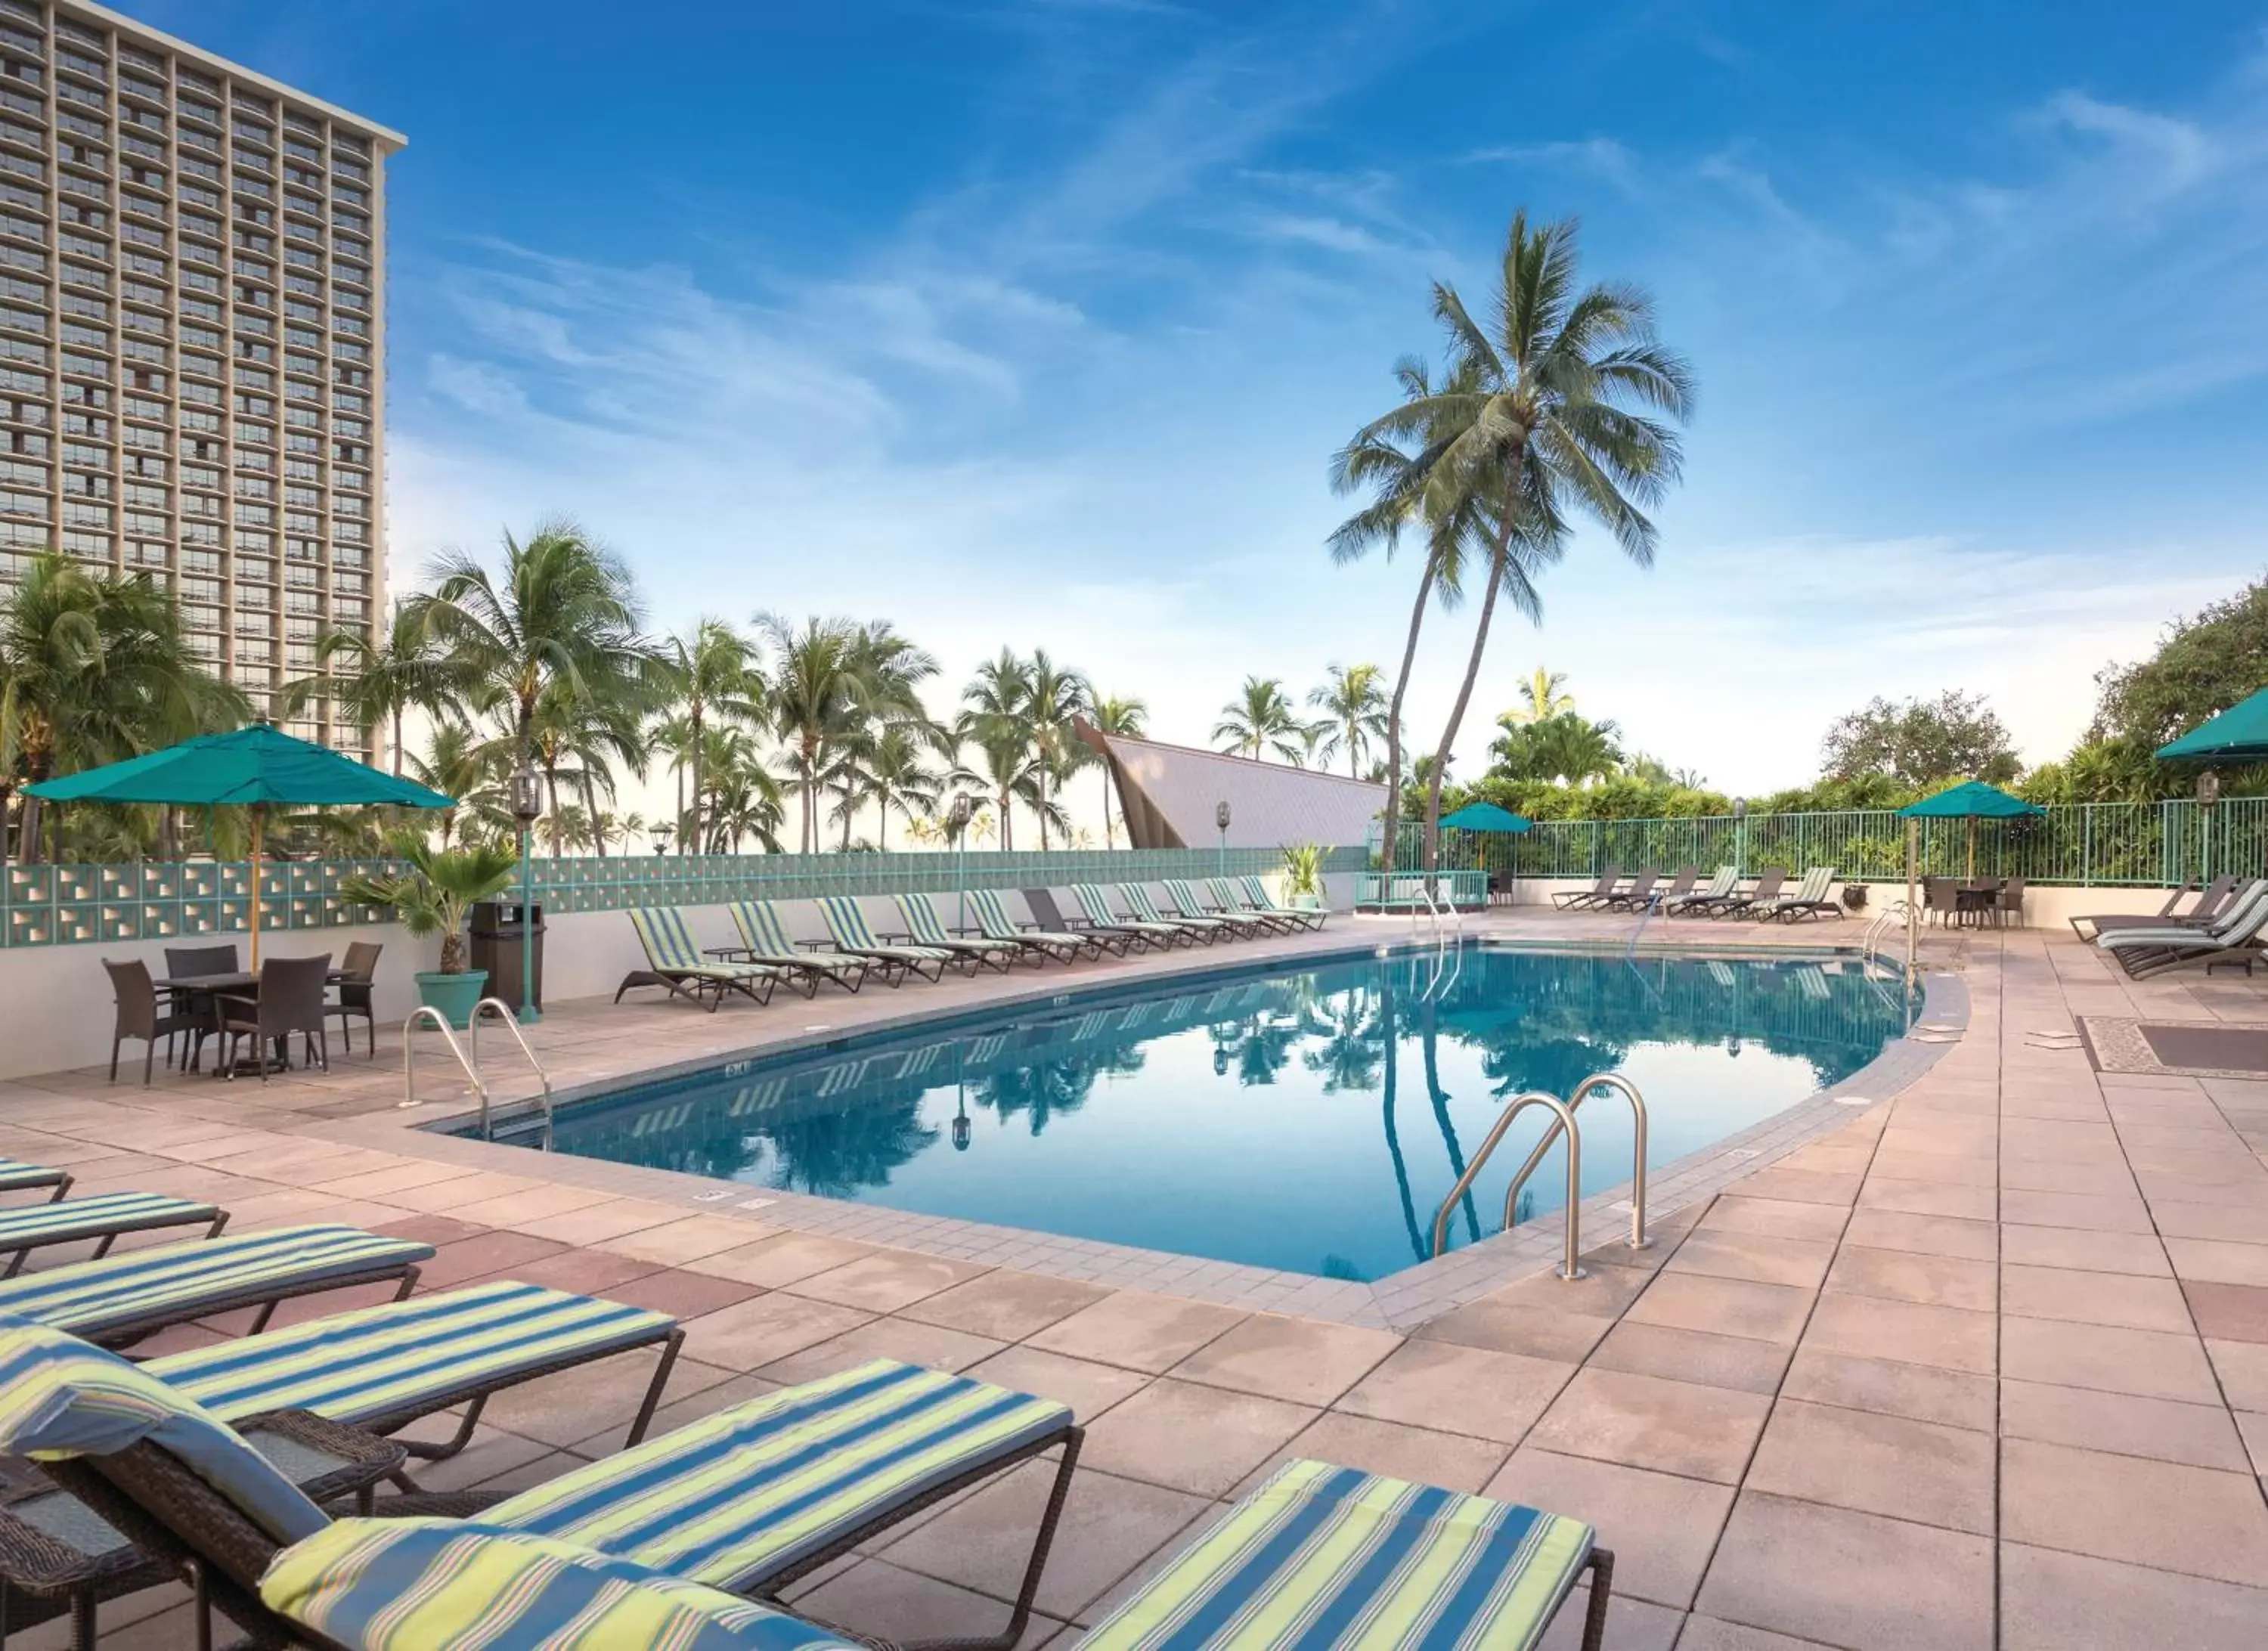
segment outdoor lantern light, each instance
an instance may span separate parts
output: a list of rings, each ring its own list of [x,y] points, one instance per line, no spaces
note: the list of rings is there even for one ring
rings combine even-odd
[[[2208,810],[2213,808],[2220,800],[2220,782],[2217,771],[2207,768],[2198,777],[2196,788],[2196,800],[2199,807]]]
[[[973,817],[975,806],[973,798],[965,792],[954,798],[946,821],[948,836],[958,843],[967,831]]]
[[[969,793],[962,792],[954,799],[946,820],[947,832],[955,854],[955,923],[958,927],[965,930],[968,924],[965,877],[966,835],[975,813],[975,800]],[[956,1146],[965,1146],[966,1119],[956,1124]]]
[[[650,829],[655,856],[660,856],[665,853],[672,834],[672,829],[667,823],[658,823]]]
[[[1232,812],[1230,804],[1225,800],[1217,804],[1215,817],[1217,827],[1225,835],[1231,825]]]
[[[534,913],[530,860],[532,825],[542,814],[542,794],[539,776],[532,765],[523,763],[510,778],[510,806],[520,829],[520,863],[518,881],[522,941],[519,991],[521,999],[518,1018],[522,1024],[532,1024],[541,1018],[535,1005],[533,959]]]
[[[524,829],[530,827],[542,814],[541,788],[539,776],[533,767],[523,765],[512,773],[510,785],[511,808],[513,816]]]
[[[1747,800],[1743,797],[1735,797],[1733,801],[1732,807],[1734,814],[1736,819],[1744,817],[1747,811]]]

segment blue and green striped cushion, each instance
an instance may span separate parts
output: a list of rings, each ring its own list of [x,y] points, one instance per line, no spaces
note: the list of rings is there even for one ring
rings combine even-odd
[[[280,1542],[292,1542],[318,1531],[328,1522],[325,1515],[287,1478],[225,1424],[154,1377],[117,1356],[43,1325],[0,1315],[0,1453],[21,1457],[108,1455],[145,1440],[170,1452]]]
[[[990,936],[980,939],[961,939],[949,934],[930,896],[923,893],[899,894],[893,897],[914,940],[919,944],[950,950],[975,949],[990,953],[1019,949],[1011,942],[1005,942]]]
[[[498,1281],[326,1316],[290,1327],[150,1360],[144,1368],[230,1421],[275,1409],[302,1409],[343,1423],[403,1422],[424,1415],[450,1395],[496,1389],[566,1359],[590,1359],[662,1339],[675,1324],[666,1314],[518,1282]]]
[[[962,1377],[880,1360],[832,1377],[760,1397],[535,1487],[489,1509],[483,1519],[636,1560],[674,1575],[742,1592],[987,1461],[999,1460],[1071,1425],[1071,1412],[1060,1404]]]
[[[947,949],[919,946],[883,945],[875,939],[857,901],[850,896],[831,896],[819,897],[816,903],[836,945],[843,950],[873,953],[891,957],[943,962],[952,960],[954,954]]]
[[[748,949],[762,959],[792,962],[799,968],[822,970],[834,975],[862,971],[865,966],[860,960],[799,950],[787,935],[772,901],[755,900],[732,903],[728,908]]]
[[[263,1290],[289,1294],[323,1285],[392,1277],[434,1256],[432,1246],[343,1227],[325,1225],[284,1227],[155,1247],[70,1264],[0,1281],[0,1310],[95,1339],[125,1326],[161,1319],[179,1322],[229,1303],[264,1300]]]
[[[210,1222],[220,1212],[215,1205],[157,1194],[122,1192],[41,1205],[0,1209],[0,1254],[40,1245],[168,1226]]]
[[[477,1647],[485,1651],[852,1651],[841,1638],[779,1611],[561,1542],[458,1521],[349,1519],[277,1553],[260,1583],[261,1600],[278,1615],[356,1651],[431,1651],[432,1647]]]
[[[628,913],[654,971],[666,975],[727,981],[772,977],[777,971],[765,964],[729,962],[704,956],[688,929],[681,912],[674,908],[637,908]]]
[[[56,1186],[65,1178],[65,1172],[54,1168],[0,1157],[0,1191]]]
[[[1537,1643],[1590,1553],[1592,1528],[1558,1515],[1309,1461],[1295,1460],[1235,1507],[1080,1642],[1079,1651],[1173,1651],[1233,1646],[1237,1651],[1351,1651],[1351,1647],[1396,1647],[1398,1651],[1523,1651]]]

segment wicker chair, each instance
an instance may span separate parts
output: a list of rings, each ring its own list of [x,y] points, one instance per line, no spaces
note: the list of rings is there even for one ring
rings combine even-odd
[[[117,963],[105,958],[102,964],[110,976],[116,1001],[116,1019],[109,1072],[110,1081],[117,1081],[120,1048],[126,1039],[135,1038],[145,1041],[144,1087],[151,1082],[158,1040],[166,1041],[169,1068],[173,1063],[173,1037],[180,1033],[197,1034],[210,1024],[173,1003],[161,1006],[147,965],[137,960]]]
[[[232,1077],[239,1040],[250,1036],[260,1057],[260,1075],[265,1083],[273,1063],[267,1058],[271,1043],[282,1052],[292,1033],[301,1034],[306,1058],[328,1071],[326,992],[331,957],[326,954],[314,956],[267,959],[261,969],[259,996],[254,999],[225,994],[218,998],[220,1014],[219,1034],[226,1040],[222,1060]]]
[[[363,1018],[366,1024],[367,1051],[374,1059],[375,1033],[373,994],[375,968],[383,948],[380,943],[358,941],[349,944],[338,987],[338,1000],[330,1006],[328,1013],[341,1020],[346,1054],[351,1055],[351,1018]]]
[[[166,949],[163,954],[168,977],[236,974],[241,967],[235,944]],[[217,1028],[217,1012],[212,992],[183,992],[175,994],[175,1009],[192,1019],[191,1047],[185,1070],[195,1070],[200,1063],[202,1043]]]

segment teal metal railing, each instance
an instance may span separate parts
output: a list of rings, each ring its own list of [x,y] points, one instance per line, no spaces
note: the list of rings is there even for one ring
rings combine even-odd
[[[884,895],[895,892],[950,893],[961,888],[1015,888],[1281,872],[1284,855],[1276,849],[994,851],[686,857],[644,855],[534,860],[530,868],[534,899],[552,913],[620,910],[636,906],[711,904],[747,898],[803,899],[822,895]],[[202,935],[245,930],[249,910],[250,866],[245,862],[11,866],[0,883],[0,947],[16,947]],[[262,932],[319,929],[385,920],[387,912],[346,903],[338,892],[347,877],[397,869],[383,860],[263,861],[261,891]],[[1367,863],[1362,848],[1328,850],[1323,870],[1352,873]]]
[[[1737,863],[1748,873],[1774,866],[1797,873],[1810,866],[1832,865],[1842,878],[1895,881],[1905,875],[1906,822],[1892,810],[1539,822],[1525,835],[1443,832],[1442,866],[1526,877],[1590,878],[1609,863],[1629,869]],[[2168,887],[2225,873],[2245,875],[2268,873],[2268,797],[2226,799],[2209,812],[2188,799],[2142,804],[2112,803],[2050,806],[2043,817],[2007,822],[1980,821],[1974,827],[1974,867],[1977,876],[2021,877],[2040,884]],[[1969,822],[1923,821],[1919,870],[1928,875],[1968,875],[1971,837]],[[1397,873],[1418,865],[1420,828],[1404,823],[1397,843]]]

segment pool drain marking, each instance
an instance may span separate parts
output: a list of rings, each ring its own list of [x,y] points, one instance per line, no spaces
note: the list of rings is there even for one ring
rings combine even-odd
[[[693,1201],[701,1202],[715,1202],[729,1198],[734,1196],[733,1192],[728,1190],[706,1191],[693,1196]]]

